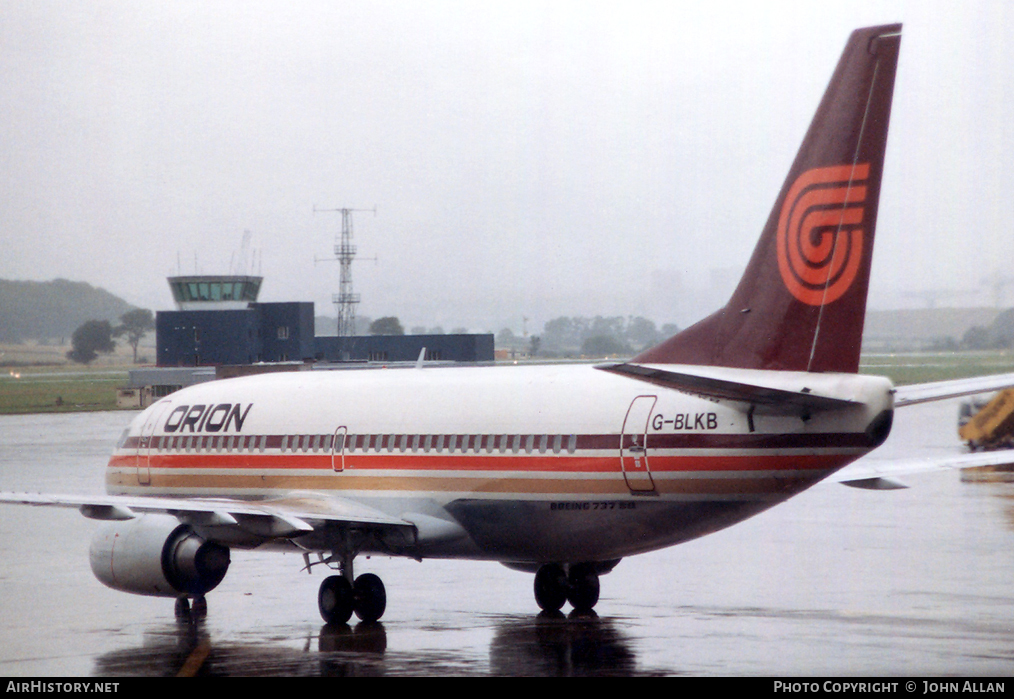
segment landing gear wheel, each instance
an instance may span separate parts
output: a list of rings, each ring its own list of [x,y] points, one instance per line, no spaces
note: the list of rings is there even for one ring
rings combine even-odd
[[[599,598],[600,588],[599,577],[592,564],[578,564],[571,566],[568,579],[568,588],[567,598],[575,611],[584,612],[592,610]]]
[[[347,622],[353,613],[353,592],[352,585],[343,576],[335,575],[325,579],[320,586],[318,596],[318,607],[323,620],[328,624],[342,624]]]
[[[542,566],[535,575],[534,590],[536,600],[541,609],[548,612],[558,612],[567,600],[568,586],[567,577],[562,567],[558,564],[548,564]]]
[[[365,622],[373,622],[380,619],[386,608],[386,591],[383,583],[377,575],[367,573],[360,576],[356,579],[353,590],[353,608],[359,619]]]
[[[207,605],[206,598],[202,595],[195,597],[191,606],[191,615],[193,619],[204,619],[207,615]]]
[[[184,596],[181,596],[176,599],[175,606],[175,617],[180,620],[185,620],[189,619],[191,610],[188,598]]]

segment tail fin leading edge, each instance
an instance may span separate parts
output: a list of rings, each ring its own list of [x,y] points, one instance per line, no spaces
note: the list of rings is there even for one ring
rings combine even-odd
[[[858,366],[886,142],[900,41],[901,24],[855,30],[848,42],[769,217],[741,281],[725,307],[668,340],[635,356],[632,362],[693,364],[779,370],[857,372]]]

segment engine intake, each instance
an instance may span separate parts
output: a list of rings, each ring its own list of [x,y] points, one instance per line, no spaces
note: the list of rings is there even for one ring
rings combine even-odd
[[[224,578],[230,562],[230,551],[225,545],[203,539],[188,525],[182,524],[173,516],[148,514],[132,520],[112,522],[99,529],[93,538],[90,549],[90,562],[94,574],[102,583],[114,589],[144,595],[174,597],[182,594],[202,595],[216,587]]]

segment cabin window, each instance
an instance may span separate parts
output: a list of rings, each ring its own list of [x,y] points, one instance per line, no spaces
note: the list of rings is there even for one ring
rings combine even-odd
[[[423,438],[422,446],[424,453],[428,453],[431,447],[433,438],[432,435],[424,435]]]
[[[573,434],[569,436],[567,449],[569,453],[573,453],[576,451],[577,439],[577,435]]]

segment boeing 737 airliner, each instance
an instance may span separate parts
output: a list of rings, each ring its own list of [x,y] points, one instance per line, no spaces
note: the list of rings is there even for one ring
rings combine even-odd
[[[339,571],[322,582],[317,600],[322,617],[330,623],[381,618],[387,594],[377,575],[353,576],[353,560],[360,554],[491,560],[535,574],[535,598],[543,610],[592,610],[599,598],[599,577],[627,556],[669,546],[730,526],[799,493],[880,445],[890,432],[895,406],[1013,384],[1012,377],[895,389],[887,379],[857,374],[901,26],[888,25],[853,32],[769,216],[742,280],[725,308],[629,361],[605,364],[418,368],[280,373],[205,383],[166,396],[137,417],[118,442],[106,470],[107,497],[3,495],[3,501],[79,507],[87,517],[108,520],[91,544],[91,564],[99,579],[118,590],[177,598],[177,613],[206,613],[205,597],[226,575],[232,548],[271,548],[304,552],[307,565],[324,564]],[[881,483],[874,473],[859,484]]]

